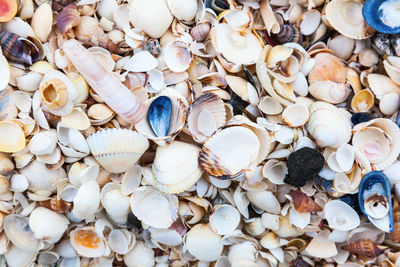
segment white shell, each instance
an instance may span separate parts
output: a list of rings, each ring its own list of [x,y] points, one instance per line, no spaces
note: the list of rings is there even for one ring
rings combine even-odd
[[[34,135],[31,139],[28,145],[28,148],[31,153],[36,155],[39,156],[53,153],[55,149],[57,142],[57,138],[54,132],[47,131],[43,131]]]
[[[43,207],[39,207],[34,209],[30,215],[29,220],[29,225],[32,230],[37,238],[47,240],[50,242],[55,242],[59,240],[67,229],[69,224],[69,220],[63,215]]]
[[[256,207],[266,212],[275,214],[279,214],[281,210],[281,207],[279,202],[271,191],[247,191],[247,196],[251,203]]]
[[[188,189],[195,184],[202,174],[198,161],[199,148],[196,145],[175,141],[170,144],[171,145],[157,147],[156,154],[152,167],[152,170],[155,177],[155,186],[161,191],[171,194],[180,193]]]
[[[198,7],[197,2],[196,0],[167,0],[168,6],[171,12],[176,18],[180,20],[189,21],[193,20],[197,12]]]
[[[282,118],[285,123],[290,127],[298,127],[302,126],[308,122],[309,118],[309,112],[306,106],[302,104],[294,104],[286,107],[282,114]]]
[[[204,224],[197,224],[186,234],[185,244],[189,253],[195,257],[199,260],[206,261],[216,261],[222,253],[223,248],[223,244],[220,236],[216,234],[212,231],[208,225]]]
[[[81,185],[78,190],[73,200],[73,208],[71,212],[76,218],[81,219],[87,219],[94,215],[98,208],[100,203],[100,189],[98,184],[94,181],[88,181]]]
[[[327,203],[324,208],[324,212],[330,228],[342,231],[348,231],[357,228],[360,224],[360,220],[359,216],[355,210],[343,201],[337,200],[332,200]]]
[[[5,217],[3,225],[5,234],[6,234],[8,239],[16,246],[20,249],[33,252],[41,249],[41,243],[35,236],[32,230],[29,226],[28,218],[18,215],[12,214]]]
[[[27,166],[20,170],[20,174],[24,174],[29,183],[29,189],[32,190],[39,191],[43,190],[44,191],[49,191],[47,190],[53,191],[55,188],[54,182],[55,183],[57,179],[63,177],[60,175],[65,175],[65,171],[61,168],[53,170],[46,167],[46,165],[37,160],[35,160]]]
[[[210,226],[211,228],[216,234],[223,235],[229,234],[235,230],[238,226],[240,222],[240,215],[239,213],[233,206],[229,205],[217,205],[214,209],[214,210],[209,219]]]
[[[52,28],[53,16],[51,6],[47,3],[43,3],[38,7],[33,15],[31,22],[31,26],[34,32],[36,37],[42,42],[46,42],[51,32]]]
[[[157,59],[153,56],[147,51],[141,51],[137,53],[136,53],[130,58],[127,60],[123,67],[125,70],[133,72],[144,72],[149,71],[157,67],[158,63]]]
[[[192,60],[192,57],[191,52],[188,45],[184,42],[180,41],[173,41],[165,46],[163,50],[164,58],[165,63],[170,70],[174,72],[182,72],[187,70]]]
[[[130,209],[130,198],[122,194],[121,189],[121,184],[116,183],[112,182],[106,184],[101,191],[101,203],[104,208],[112,220],[118,224],[122,224],[126,223]]]
[[[324,230],[319,232],[317,236],[313,238],[306,248],[305,250],[310,256],[318,258],[326,258],[335,256],[338,252],[335,243],[331,241],[328,240],[330,233],[328,230]]]
[[[146,243],[142,241],[138,241],[134,247],[131,251],[124,255],[124,262],[127,266],[128,267],[136,267],[140,266],[145,267],[153,267],[155,264],[154,251],[146,245]]]

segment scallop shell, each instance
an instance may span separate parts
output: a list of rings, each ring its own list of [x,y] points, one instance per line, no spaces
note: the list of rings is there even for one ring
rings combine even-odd
[[[16,152],[21,150],[25,148],[25,135],[23,130],[18,122],[14,121],[0,121],[0,151],[3,152]]]
[[[154,250],[147,246],[147,244],[143,241],[138,241],[131,251],[124,255],[124,262],[127,266],[128,267],[134,267],[138,265],[141,266],[154,266],[155,264],[155,255]]]
[[[36,238],[44,240],[53,243],[57,242],[62,236],[67,229],[69,224],[69,220],[65,216],[43,207],[39,207],[34,209],[30,215],[29,220],[29,225],[36,237]]]
[[[309,93],[315,98],[319,100],[327,102],[333,104],[338,104],[344,102],[347,98],[350,93],[350,91],[344,83],[339,83],[331,81],[320,81],[310,84],[310,85],[308,89]]]
[[[163,193],[154,188],[150,186],[141,186],[134,191],[131,196],[130,203],[131,208],[133,213],[138,219],[142,221],[146,224],[153,227],[165,229],[169,228],[172,224],[177,218],[178,200],[176,196]]]
[[[146,113],[148,113],[148,110],[152,102],[160,96],[167,96],[171,100],[172,104],[171,116],[170,121],[168,133],[166,136],[157,136],[152,129],[149,121],[145,119],[134,125],[137,131],[155,142],[159,145],[166,145],[173,141],[174,139],[184,127],[186,118],[186,113],[189,105],[184,97],[178,91],[171,89],[166,89],[161,92],[161,95],[151,98],[144,103],[145,105]]]
[[[220,97],[212,93],[205,93],[196,99],[189,107],[187,115],[187,121],[188,131],[195,141],[199,143],[202,143],[209,137],[219,128],[225,124],[226,120],[226,113],[223,101]]]
[[[22,250],[27,251],[34,252],[40,250],[42,245],[40,240],[38,240],[32,230],[29,226],[28,218],[19,215],[13,214],[9,214],[11,215],[6,216],[3,223],[4,231],[6,234],[8,239],[17,247]]]
[[[350,38],[355,39],[365,39],[371,37],[376,31],[365,23],[362,13],[363,2],[356,0],[335,0],[327,4],[326,9],[326,16],[329,23],[334,29],[338,31],[342,34]]]
[[[223,248],[223,244],[220,236],[216,234],[212,231],[208,225],[204,224],[197,224],[188,232],[186,236],[185,243],[189,253],[199,260],[204,261],[216,261],[220,256],[222,252]]]
[[[134,26],[140,29],[146,33],[153,38],[159,38],[166,32],[170,25],[173,19],[173,17],[167,4],[167,0],[161,0],[163,1],[155,0],[134,0],[130,2],[129,10],[129,14],[130,20]],[[150,9],[147,7],[152,7]]]
[[[391,165],[396,159],[400,151],[400,130],[397,125],[388,119],[378,118],[355,125],[353,129],[354,133],[352,142],[355,149],[356,149],[365,155],[375,170],[382,170]]]
[[[212,137],[205,141],[204,145],[199,154],[199,163],[204,172],[217,178],[224,179],[228,179],[236,177],[242,174],[256,162],[260,147],[260,143],[256,135],[248,128],[240,126],[233,126],[217,131]],[[224,151],[230,151],[228,153]]]
[[[170,194],[180,193],[188,189],[196,183],[202,174],[198,161],[199,148],[197,146],[177,141],[173,141],[170,145],[157,147],[156,154],[152,167],[152,170],[155,177],[155,186],[161,191]]]
[[[106,129],[95,133],[87,138],[87,142],[91,152],[93,155],[103,168],[113,173],[121,173],[126,171],[132,167],[149,147],[149,143],[146,138],[137,132],[126,129]],[[122,143],[121,140],[125,140]]]
[[[70,238],[71,244],[78,254],[84,257],[93,258],[99,257],[103,256],[106,250],[104,242],[97,234],[94,227],[89,226],[87,227],[77,228],[70,232]]]
[[[327,203],[324,208],[324,212],[330,228],[341,231],[348,231],[352,230],[356,228],[360,225],[360,220],[359,216],[355,210],[350,206],[344,202],[340,200],[332,200]]]

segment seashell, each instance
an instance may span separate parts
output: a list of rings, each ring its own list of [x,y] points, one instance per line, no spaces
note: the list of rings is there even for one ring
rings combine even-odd
[[[138,265],[143,266],[154,266],[155,264],[154,250],[147,246],[145,242],[143,241],[137,241],[135,245],[131,251],[124,255],[124,262],[127,266],[128,267],[134,267]]]
[[[188,46],[185,42],[179,41],[173,41],[165,46],[163,50],[164,56],[164,60],[167,66],[171,71],[176,72],[182,72],[187,70],[192,60],[192,55],[190,50]],[[177,1],[175,0],[169,0],[172,1]]]
[[[183,0],[167,0],[168,5],[169,9],[173,16],[174,16],[179,20],[189,21],[193,20],[196,14],[198,9],[198,5],[196,0],[191,0],[187,1]]]
[[[341,34],[339,34],[328,41],[328,46],[330,50],[332,50],[333,54],[342,59],[345,60],[349,59],[353,53],[354,49],[355,43],[354,39],[345,36]]]
[[[344,110],[327,103],[318,101],[313,103],[310,107],[310,118],[307,124],[306,123],[307,130],[314,139],[318,146],[323,147],[329,146],[330,147],[337,147],[348,142],[351,137],[351,129],[350,114]]]
[[[310,35],[316,31],[320,23],[321,18],[321,14],[318,10],[314,9],[312,9],[302,14],[298,19],[296,24],[300,29],[301,33],[304,35]]]
[[[256,207],[266,212],[275,214],[279,214],[281,210],[281,208],[280,204],[272,192],[268,191],[247,191],[247,196],[251,203]]]
[[[352,230],[356,228],[360,225],[360,219],[356,211],[350,206],[344,202],[340,200],[331,200],[325,205],[324,210],[325,216],[329,224],[330,228],[341,231],[348,231]]]
[[[61,117],[61,121],[64,126],[78,130],[85,130],[91,126],[90,121],[88,117],[84,111],[80,108],[74,108],[70,113]]]
[[[103,256],[106,250],[104,242],[97,234],[94,227],[90,226],[86,226],[88,227],[77,228],[70,232],[70,239],[72,247],[76,250],[77,254],[83,256],[83,257],[94,258]]]
[[[18,63],[23,63],[31,65],[35,62],[41,57],[39,49],[35,43],[27,39],[21,37],[13,33],[5,31],[0,31],[0,43],[4,56],[11,61]]]
[[[331,81],[319,81],[311,84],[310,85],[308,89],[309,93],[314,97],[319,100],[320,100],[333,104],[338,104],[344,102],[347,98],[350,93],[350,91],[346,86],[344,83],[339,83]]]
[[[354,133],[352,142],[355,149],[365,155],[375,170],[382,170],[391,165],[397,158],[400,148],[400,144],[397,142],[399,139],[400,130],[397,125],[388,119],[378,118],[366,122],[360,123],[354,126],[353,131]]]
[[[215,206],[211,215],[209,219],[209,225],[213,231],[215,233],[219,235],[226,235],[232,233],[238,226],[240,222],[240,214],[235,208],[230,205],[219,205]]]
[[[252,131],[245,127],[239,126],[234,127],[230,127],[217,131],[212,137],[205,141],[199,155],[199,163],[202,170],[212,176],[221,179],[230,179],[238,176],[245,172],[250,166],[256,162],[258,153],[260,148],[260,143],[256,135]],[[231,153],[225,153],[224,150],[229,150]]]
[[[73,208],[71,212],[73,216],[80,220],[87,219],[94,215],[98,208],[100,203],[100,189],[98,184],[94,181],[89,181],[82,184],[79,188],[73,200]]]
[[[279,32],[273,35],[279,44],[283,44],[292,42],[301,44],[303,40],[303,36],[299,28],[292,24],[284,24],[280,26],[280,28]]]
[[[185,242],[188,252],[192,255],[197,259],[203,261],[216,261],[220,256],[222,252],[223,248],[223,244],[220,236],[216,234],[210,229],[209,225],[203,224],[197,224],[187,233]]]
[[[47,241],[52,243],[56,242],[61,238],[63,234],[67,229],[69,224],[69,220],[65,216],[43,207],[38,207],[31,212],[29,219],[29,227],[31,228],[37,239],[47,240]]]
[[[60,213],[66,213],[69,209],[71,205],[71,204],[61,199],[59,199],[55,196],[50,199],[45,201],[41,201],[40,204],[42,206],[55,212]]]
[[[190,30],[190,33],[194,40],[198,41],[196,42],[201,42],[205,40],[209,35],[210,29],[210,24],[208,23],[199,23]]]
[[[102,188],[101,195],[101,203],[105,210],[112,220],[118,224],[125,224],[128,218],[128,214],[130,210],[130,198],[122,194],[121,189],[121,185],[113,182],[107,184]]]
[[[155,186],[161,191],[170,194],[175,194],[180,193],[188,189],[196,183],[203,173],[199,167],[198,156],[200,149],[194,145],[176,141],[173,141],[170,145],[157,147],[155,158],[152,167],[152,171],[155,177]]]
[[[164,137],[168,135],[169,128],[170,124],[172,108],[172,103],[171,99],[166,96],[159,96],[150,104],[148,112],[148,120],[151,127],[156,136],[160,137]]]
[[[261,246],[267,249],[275,249],[279,247],[280,247],[280,237],[273,232],[269,232],[262,237],[260,241]]]
[[[325,258],[332,257],[338,254],[338,252],[335,243],[329,240],[330,232],[327,230],[322,230],[324,231],[320,231],[316,237],[314,237],[305,249],[305,250],[310,256],[318,258]]]
[[[73,27],[78,26],[80,22],[80,14],[78,11],[76,6],[72,4],[71,4],[64,7],[57,17],[57,27],[60,31],[62,34],[69,33],[71,32]]]
[[[16,121],[0,121],[0,151],[3,152],[16,152],[21,150],[25,148],[25,135],[23,129],[22,129],[20,124]]]
[[[93,155],[103,168],[113,173],[119,173],[124,172],[131,168],[148,148],[149,144],[146,138],[137,132],[125,129],[105,129],[107,130],[102,130],[91,135],[87,138],[87,143]],[[124,139],[123,143],[119,142]]]
[[[6,22],[10,20],[16,15],[18,8],[18,2],[15,0],[9,0],[2,2],[3,6],[2,10],[0,14],[0,22]]]
[[[158,0],[145,1],[143,0],[135,0],[130,3],[129,10],[129,16],[130,20],[135,27],[140,29],[153,38],[159,38],[167,31],[173,20],[173,17],[167,4],[167,0],[158,1]],[[150,6],[155,8],[148,9]]]
[[[138,219],[142,221],[146,224],[153,227],[158,228],[165,229],[169,228],[172,224],[177,218],[178,200],[176,196],[165,194],[150,186],[141,186],[134,191],[131,196],[130,203],[131,209],[133,213]]]
[[[363,17],[362,13],[363,3],[357,0],[336,0],[329,3],[326,7],[326,17],[330,25],[336,30],[342,34],[350,38],[355,39],[365,39],[370,37],[375,34],[375,30],[366,24]]]
[[[42,42],[46,42],[51,32],[52,28],[52,23],[53,19],[51,6],[47,3],[43,3],[38,7],[33,15],[31,22],[31,26],[34,32],[36,37]]]
[[[220,23],[211,29],[210,34],[210,38],[215,49],[218,57],[221,63],[227,71],[232,72],[239,72],[241,69],[241,65],[250,65],[255,64],[257,60],[262,51],[262,47],[259,41],[256,36],[252,33],[247,33],[244,37],[238,31],[234,31],[230,28],[228,24]]]
[[[178,91],[171,89],[166,89],[161,92],[161,94],[152,98],[144,102],[148,116],[148,120],[143,120],[136,124],[135,125],[136,130],[159,145],[166,145],[171,142],[179,133],[183,128],[185,124],[186,114],[188,108],[188,104],[185,98]],[[172,106],[170,118],[168,118],[168,113],[166,103],[170,102],[167,99],[171,100]],[[154,113],[150,113],[150,107],[152,107],[154,100],[155,102],[154,108],[162,107],[162,113],[156,109],[154,109]],[[155,132],[154,127],[160,129]],[[168,124],[169,128],[167,129]]]
[[[98,93],[111,109],[112,109],[118,114],[130,121],[135,123],[141,120],[146,115],[143,111],[144,106],[140,103],[133,93],[118,80],[112,73],[107,71],[93,58],[91,56],[78,41],[70,39],[63,44],[63,49],[66,55],[92,88]],[[111,87],[116,88],[111,92],[106,89]],[[101,79],[102,83],[97,82]]]
[[[400,239],[400,209],[399,204],[396,198],[394,198],[393,211],[393,230],[390,234],[392,241],[397,243]]]
[[[91,125],[95,125],[94,126],[106,124],[108,122],[113,118],[115,114],[107,105],[103,104],[94,104],[88,109],[87,113],[90,120]]]
[[[379,74],[372,73],[367,76],[369,86],[375,95],[380,101],[379,106],[380,110],[386,115],[390,115],[397,111],[400,105],[400,87],[393,82],[389,77]]]
[[[352,110],[355,112],[366,112],[374,106],[374,96],[369,89],[365,89],[356,93],[353,97],[351,104]]]
[[[313,68],[310,72],[308,76],[308,80],[310,84],[321,81],[330,81],[340,83],[346,83],[346,70],[343,64],[340,59],[333,55],[328,53],[319,53],[314,57],[315,61],[315,64]]]
[[[153,56],[147,51],[141,51],[141,52],[134,54],[124,65],[124,69],[134,72],[142,72],[149,71],[157,67],[158,63],[157,59]]]
[[[400,57],[390,56],[389,56],[383,61],[384,67],[386,72],[392,80],[393,81],[398,85],[400,85]]]
[[[319,205],[315,203],[313,199],[305,194],[305,193],[298,191],[293,191],[293,190],[288,193],[293,203],[294,208],[297,212],[301,213],[310,212],[317,212],[322,210],[322,209]]]
[[[144,49],[149,52],[152,56],[157,57],[161,54],[161,51],[160,44],[158,40],[159,39],[151,39],[147,41],[144,46]]]
[[[397,16],[395,11],[398,7],[398,2],[390,0],[388,1],[381,1],[369,0],[364,3],[362,11],[363,16],[367,24],[376,30],[381,33],[392,34],[400,33],[400,23]]]
[[[264,113],[268,115],[275,115],[280,114],[283,110],[283,108],[281,104],[273,98],[269,96],[265,96],[261,98],[258,104],[258,108]]]
[[[43,131],[44,132],[39,132],[34,135],[29,142],[28,147],[28,148],[31,153],[39,156],[53,153],[55,149],[57,144],[57,140],[56,135],[51,132]]]
[[[383,250],[381,249],[376,245],[369,239],[363,239],[361,240],[352,242],[342,247],[342,249],[358,255],[363,256],[367,258],[372,259],[378,256],[383,253]]]
[[[384,55],[394,55],[393,46],[392,48],[390,37],[389,39],[389,35],[381,33],[376,33],[372,39],[372,46],[378,53],[379,54],[383,56]]]
[[[359,202],[360,209],[369,220],[375,226],[381,230],[387,232],[391,232],[393,229],[393,216],[390,185],[389,181],[385,174],[379,171],[373,171],[366,174],[363,178],[360,185],[358,198]]]
[[[41,248],[41,241],[36,238],[35,235],[29,226],[28,218],[23,216],[14,214],[10,214],[4,218],[3,227],[4,227],[4,231],[7,237],[15,246],[24,251],[28,251],[33,252],[39,251]]]
[[[251,104],[256,105],[259,101],[258,97],[258,93],[254,86],[250,83],[245,80],[245,79],[235,76],[230,75],[226,75],[225,77],[228,84],[231,89],[243,100]]]
[[[283,122],[287,124],[289,127],[293,127],[293,128],[302,126],[308,122],[309,118],[309,112],[306,106],[301,104],[294,104],[286,107],[282,114],[282,118]]]
[[[377,64],[379,60],[378,54],[377,53],[374,49],[370,48],[365,48],[361,50],[358,55],[358,59],[360,64],[367,67],[370,67]]]

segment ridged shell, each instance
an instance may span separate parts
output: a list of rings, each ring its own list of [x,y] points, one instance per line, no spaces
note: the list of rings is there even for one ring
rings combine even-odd
[[[257,157],[260,147],[260,143],[256,135],[248,128],[240,126],[233,126],[221,130],[216,133],[204,143],[199,155],[199,163],[204,172],[217,178],[224,179],[234,178],[243,173],[252,165],[257,161]]]
[[[59,240],[67,229],[69,224],[69,220],[65,216],[43,207],[39,207],[34,209],[30,215],[29,220],[29,225],[36,237],[36,238],[46,240],[50,242],[55,242]]]
[[[135,164],[145,151],[148,149],[149,145],[147,138],[137,132],[126,129],[106,129],[95,133],[87,138],[88,145],[93,155],[103,168],[113,173],[121,173],[126,171]]]
[[[383,253],[383,250],[382,250],[369,239],[363,239],[361,240],[352,242],[349,244],[342,247],[342,249],[349,251],[362,257],[363,256],[372,259],[378,256]]]
[[[132,0],[129,7],[129,12],[130,20],[134,26],[142,30],[146,33],[153,38],[159,38],[166,32],[170,25],[173,19],[173,17],[168,7],[166,0]]]
[[[157,147],[156,154],[152,167],[152,170],[155,177],[155,186],[161,191],[171,194],[175,194],[180,193],[188,189],[195,184],[202,174],[198,161],[199,148],[195,145],[177,141],[173,141],[170,145]]]
[[[309,93],[314,97],[319,100],[327,102],[333,104],[338,104],[344,102],[347,98],[350,93],[350,91],[344,83],[339,83],[331,81],[319,81],[311,84],[308,89]]]
[[[326,16],[329,23],[334,29],[338,31],[342,34],[350,38],[355,39],[365,39],[370,37],[375,34],[375,30],[366,24],[362,15],[362,10],[363,2],[356,0],[335,0],[328,3],[326,7]]]
[[[71,205],[71,204],[61,199],[58,199],[57,196],[55,196],[50,199],[45,201],[41,201],[40,204],[40,205],[53,211],[59,213],[63,213],[67,212]]]

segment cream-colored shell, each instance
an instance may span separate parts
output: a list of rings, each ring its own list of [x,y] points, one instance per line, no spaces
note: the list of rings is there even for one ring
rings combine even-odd
[[[400,86],[400,57],[392,56],[388,56],[383,62],[385,70],[389,76],[396,84]]]
[[[50,34],[52,29],[53,19],[53,15],[52,10],[50,4],[46,3],[43,3],[38,7],[33,15],[31,22],[31,26],[34,32],[36,37],[42,42],[46,42]]]
[[[188,252],[199,260],[204,261],[216,261],[220,256],[222,252],[223,248],[223,244],[220,236],[214,233],[207,224],[197,224],[188,232],[186,236],[185,243]]]
[[[132,0],[129,7],[129,12],[130,20],[134,26],[142,30],[146,33],[153,38],[158,38],[162,36],[168,29],[173,19],[173,17],[167,4],[167,0]]]
[[[116,183],[114,182],[110,182],[105,185],[102,189],[101,194],[101,203],[104,208],[112,220],[118,224],[122,224],[126,223],[130,209],[130,198],[122,194],[121,189],[121,184]]]
[[[63,215],[55,212],[49,209],[43,207],[39,207],[34,209],[30,215],[29,220],[29,225],[36,237],[36,238],[46,240],[50,242],[55,242],[59,240],[67,229],[69,224],[69,220]]]
[[[75,217],[82,220],[87,219],[94,215],[99,207],[100,201],[100,188],[98,184],[94,181],[88,181],[81,185],[77,191],[76,195],[73,199],[73,208],[71,212]]]
[[[197,0],[167,0],[168,6],[171,12],[176,18],[180,20],[189,21],[193,20],[197,12],[198,7]]]
[[[70,232],[70,239],[72,247],[74,248],[78,255],[90,258],[94,258],[103,256],[106,251],[106,247],[103,240],[101,240],[95,230],[95,227],[91,226],[86,226],[88,227],[77,228]],[[80,242],[79,236],[82,234],[87,235],[82,237],[83,240],[88,240],[93,242]]]
[[[3,152],[16,152],[21,150],[26,147],[25,146],[25,135],[23,130],[18,122],[14,121],[0,121],[0,151]]]

